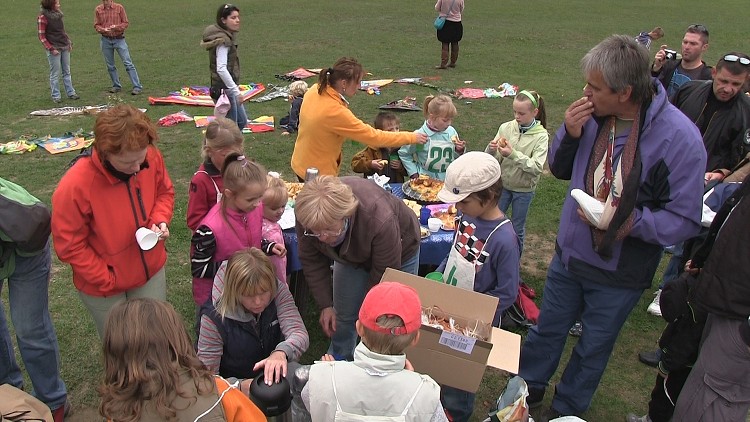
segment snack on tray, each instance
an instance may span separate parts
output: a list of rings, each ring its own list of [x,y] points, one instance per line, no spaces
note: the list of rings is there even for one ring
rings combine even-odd
[[[382,159],[384,160],[378,160],[379,162],[382,166],[386,166],[388,164],[388,160]]]
[[[455,223],[457,211],[454,205],[450,205],[446,210],[442,210],[436,211],[432,213],[432,217],[440,219],[442,223],[442,228],[449,231],[451,230],[455,230]]]
[[[429,229],[423,226],[420,226],[420,234],[421,238],[425,238],[429,236],[430,234],[430,233]]]
[[[443,188],[443,181],[431,178],[426,175],[419,175],[419,177],[411,180],[408,182],[411,189],[421,197],[415,199],[430,202],[438,202],[437,193]]]
[[[503,137],[501,137],[498,141],[499,148],[500,147],[505,148],[507,145],[507,139]]]
[[[422,206],[417,203],[416,201],[405,199],[403,199],[403,201],[416,215],[419,218]]]
[[[303,183],[295,182],[285,182],[289,197],[289,199],[293,201],[296,200],[296,195],[300,192],[304,185]]]
[[[453,135],[450,140],[451,140],[451,142],[455,144],[456,143],[460,140],[459,139],[457,135]]]

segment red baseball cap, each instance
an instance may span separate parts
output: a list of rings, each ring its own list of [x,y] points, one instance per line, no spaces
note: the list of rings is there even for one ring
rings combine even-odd
[[[359,313],[359,321],[367,328],[373,331],[395,335],[409,334],[417,331],[421,325],[421,302],[415,289],[400,283],[384,281],[373,287],[367,294],[361,306]],[[393,315],[401,318],[404,322],[404,326],[390,329],[380,327],[377,323],[377,319],[384,315],[389,316]]]

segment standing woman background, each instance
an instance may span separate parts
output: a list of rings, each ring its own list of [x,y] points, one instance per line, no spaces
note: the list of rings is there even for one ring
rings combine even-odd
[[[61,94],[58,86],[61,73],[64,87],[68,98],[75,100],[80,99],[73,86],[70,71],[70,54],[72,50],[72,43],[65,30],[63,20],[63,13],[60,9],[60,0],[42,0],[40,12],[37,20],[38,28],[38,36],[46,51],[50,67],[50,83],[52,102],[61,103]]]
[[[223,89],[230,101],[230,107],[226,117],[236,122],[241,131],[247,125],[247,115],[243,105],[238,84],[240,80],[240,66],[237,54],[237,44],[236,37],[240,27],[240,9],[232,4],[225,4],[219,7],[216,17],[216,23],[209,26],[203,32],[201,46],[209,51],[209,65],[211,73],[210,95],[216,103]]]
[[[463,37],[462,14],[464,7],[464,0],[436,0],[435,9],[441,16],[445,16],[446,18],[443,28],[437,31],[437,38],[442,44],[440,65],[436,66],[437,69],[445,69],[448,67],[455,68],[459,52],[459,43]],[[450,64],[448,61],[450,52]]]

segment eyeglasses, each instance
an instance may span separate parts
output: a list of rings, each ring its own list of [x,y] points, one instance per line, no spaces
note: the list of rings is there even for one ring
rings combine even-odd
[[[737,55],[733,54],[728,54],[723,57],[723,60],[727,62],[739,62],[741,65],[746,66],[750,65],[750,59],[745,57],[741,57]]]
[[[699,24],[692,24],[687,27],[688,32],[691,31],[696,31],[704,34],[708,36],[709,32],[705,25]]]
[[[336,238],[342,234],[346,230],[348,226],[348,219],[344,220],[344,224],[343,224],[341,229],[334,233],[332,232],[315,233],[311,232],[306,229],[303,233],[304,236],[317,238],[324,237],[332,238]]]

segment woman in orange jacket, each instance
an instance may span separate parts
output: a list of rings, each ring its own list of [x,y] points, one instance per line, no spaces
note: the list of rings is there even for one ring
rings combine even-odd
[[[105,318],[110,308],[120,301],[134,297],[149,297],[166,300],[166,281],[165,274],[166,252],[164,241],[169,235],[168,225],[172,217],[174,201],[174,189],[161,154],[154,144],[158,138],[155,125],[140,111],[129,105],[119,105],[98,115],[94,128],[95,140],[92,153],[77,160],[62,178],[52,198],[52,232],[55,249],[61,261],[69,263],[73,271],[73,281],[84,304],[93,317],[98,333],[102,337]],[[136,242],[136,231],[142,227],[152,230],[159,236],[156,245],[146,251]]]

